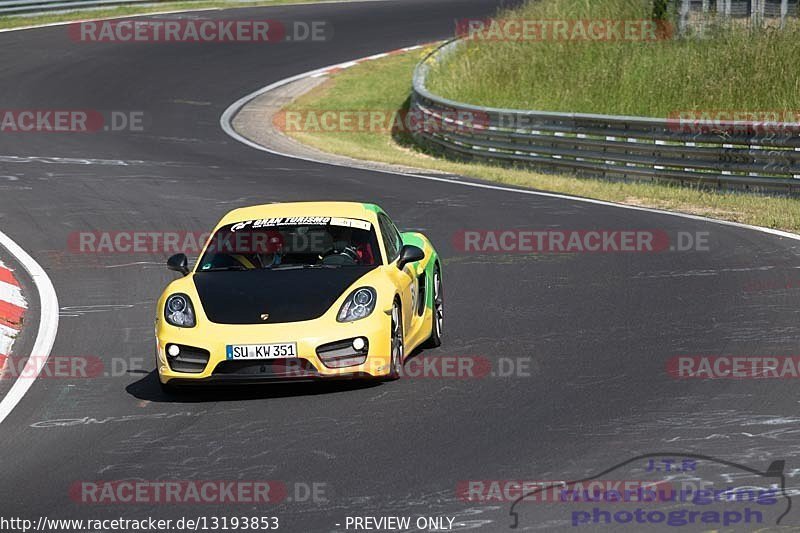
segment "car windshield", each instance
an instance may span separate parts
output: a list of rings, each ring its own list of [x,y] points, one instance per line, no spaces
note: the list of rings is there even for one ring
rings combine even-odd
[[[293,217],[289,218],[274,218],[245,221],[223,227],[214,235],[200,261],[198,272],[317,268],[336,268],[358,266],[375,266],[381,262],[376,232],[370,222],[356,219],[327,217]]]

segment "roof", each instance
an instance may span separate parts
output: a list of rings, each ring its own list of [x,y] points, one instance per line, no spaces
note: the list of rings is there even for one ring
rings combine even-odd
[[[268,218],[314,216],[354,218],[373,221],[379,208],[373,204],[367,204],[356,202],[295,202],[293,203],[279,203],[260,205],[236,209],[230,212],[220,221],[219,226],[231,224],[238,222]]]

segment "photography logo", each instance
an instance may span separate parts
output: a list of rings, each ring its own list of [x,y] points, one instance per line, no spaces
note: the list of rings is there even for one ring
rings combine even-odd
[[[639,455],[581,479],[540,483],[521,493],[510,505],[510,528],[515,529],[532,514],[538,524],[545,521],[588,531],[603,528],[610,531],[651,529],[718,530],[732,528],[756,529],[771,524],[780,525],[791,511],[792,501],[786,490],[785,460],[773,460],[764,471],[735,462],[695,453],[658,452]]]

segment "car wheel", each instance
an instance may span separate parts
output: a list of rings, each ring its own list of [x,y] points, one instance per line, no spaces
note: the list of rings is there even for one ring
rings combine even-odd
[[[399,378],[401,374],[404,361],[404,339],[402,323],[402,313],[399,305],[395,303],[392,309],[391,320],[391,334],[390,338],[391,360],[391,366],[389,376],[388,376],[391,381]]]
[[[426,345],[431,348],[439,347],[442,343],[443,328],[444,310],[444,305],[443,288],[440,269],[436,264],[433,276],[433,297],[432,322],[431,333]]]

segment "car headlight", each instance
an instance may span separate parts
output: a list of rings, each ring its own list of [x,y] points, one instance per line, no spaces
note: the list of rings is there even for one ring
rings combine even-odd
[[[374,310],[377,302],[377,292],[371,287],[362,287],[352,291],[343,304],[338,314],[337,322],[351,322],[365,318],[371,314]]]
[[[179,327],[191,328],[196,325],[194,309],[188,296],[184,294],[174,294],[167,299],[165,307],[165,317],[167,322],[172,325]]]

